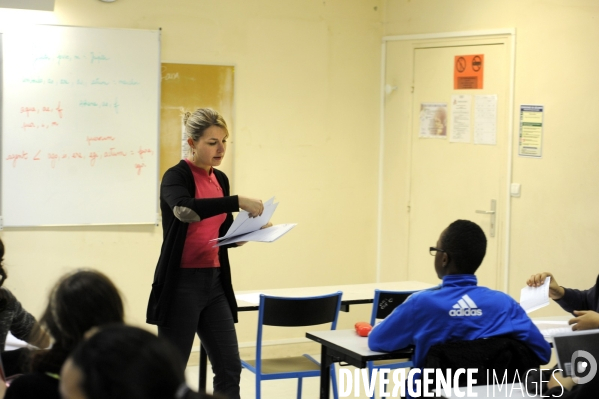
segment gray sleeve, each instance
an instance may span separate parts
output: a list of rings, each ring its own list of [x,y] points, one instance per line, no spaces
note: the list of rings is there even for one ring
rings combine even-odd
[[[6,290],[8,302],[6,309],[3,313],[8,313],[7,316],[11,316],[9,321],[8,330],[17,338],[26,341],[29,339],[32,329],[36,322],[35,317],[25,310],[17,299],[10,291]],[[5,322],[4,317],[0,317],[1,321],[0,322]]]

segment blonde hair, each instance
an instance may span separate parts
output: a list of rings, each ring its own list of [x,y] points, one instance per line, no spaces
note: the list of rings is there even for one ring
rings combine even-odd
[[[200,108],[192,113],[190,112],[186,112],[183,117],[183,124],[184,122],[186,136],[196,142],[201,138],[205,131],[207,129],[212,126],[217,126],[224,129],[228,136],[228,130],[227,125],[223,117],[216,111],[210,108]],[[188,151],[191,153],[191,146]]]

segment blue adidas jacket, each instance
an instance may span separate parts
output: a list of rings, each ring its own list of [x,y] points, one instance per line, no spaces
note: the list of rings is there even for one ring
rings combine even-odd
[[[411,345],[415,346],[413,361],[414,367],[424,368],[425,358],[431,346],[449,341],[460,340],[471,340],[503,335],[507,335],[524,343],[530,347],[543,363],[549,362],[552,348],[518,303],[507,294],[484,287],[478,287],[476,275],[466,275],[449,275],[444,277],[442,285],[434,289],[418,292],[412,295],[371,331],[368,338],[368,344],[371,350],[380,351],[394,351]]]

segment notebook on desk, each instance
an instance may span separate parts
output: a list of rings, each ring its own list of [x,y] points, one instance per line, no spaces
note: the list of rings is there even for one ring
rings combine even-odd
[[[546,340],[551,341],[553,336],[565,333],[572,332],[572,326],[570,326],[566,320],[552,321],[548,321],[544,320],[540,321],[536,320],[533,320],[534,324],[538,327],[540,331]]]
[[[553,337],[554,347],[556,351],[558,361],[558,365],[564,376],[583,378],[591,374],[597,373],[597,366],[599,359],[599,330],[586,330],[584,331],[575,331],[558,334]]]

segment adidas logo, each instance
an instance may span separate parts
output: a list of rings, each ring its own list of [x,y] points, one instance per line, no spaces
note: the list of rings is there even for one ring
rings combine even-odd
[[[478,309],[475,303],[468,295],[464,295],[454,306],[453,304],[453,309],[449,311],[449,316],[482,316],[483,313],[481,309]]]

